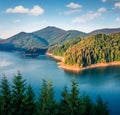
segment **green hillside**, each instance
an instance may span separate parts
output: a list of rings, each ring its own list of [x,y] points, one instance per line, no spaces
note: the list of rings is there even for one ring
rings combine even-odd
[[[19,51],[23,50],[25,51],[30,49],[30,53],[31,51],[31,49],[36,49],[40,51],[41,53],[42,49],[46,51],[48,48],[48,51],[52,52],[53,54],[63,56],[68,48],[71,47],[78,42],[79,42],[80,39],[72,39],[75,38],[79,38],[83,39],[84,37],[88,36],[88,34],[76,30],[72,30],[66,31],[59,28],[49,26],[47,27],[42,29],[35,32],[29,33],[22,32],[15,35],[7,39],[0,41],[0,50],[9,51],[13,51],[19,50]],[[87,41],[89,46],[90,45],[92,38],[96,38],[96,36],[102,36],[100,37],[98,37],[98,39],[102,37],[103,38],[110,37],[111,39],[113,38],[112,35],[116,35],[117,34],[106,35],[102,34],[98,34],[100,35],[94,35],[87,38],[89,39],[90,37],[90,41],[85,38],[86,39],[80,42],[82,42],[84,41],[86,45]],[[119,31],[119,29],[104,29],[100,30],[97,30],[93,32],[105,32],[109,33],[117,31]],[[89,65],[86,60],[90,60],[88,59],[81,59],[86,63],[82,65],[84,66],[88,64]],[[69,63],[69,58],[68,60],[66,56],[66,63]],[[74,62],[70,61],[70,64],[75,63],[76,63],[76,61]],[[84,52],[83,50],[83,53],[87,51],[89,50],[87,49],[86,48]],[[97,51],[98,50],[94,45],[94,47],[92,46],[93,50],[94,48],[95,47]],[[104,44],[102,44],[100,45],[104,47]],[[93,59],[92,58],[92,62],[97,63],[93,61]],[[78,46],[76,47],[80,47],[80,48],[82,47]],[[79,54],[81,55],[83,55],[84,54]],[[74,52],[73,50],[72,54]],[[74,55],[76,56],[75,53]],[[103,41],[105,41],[104,39]],[[86,55],[88,55],[87,53]],[[105,55],[107,55],[106,53]],[[77,49],[78,51],[78,48]],[[71,61],[71,58],[70,59]]]
[[[86,34],[82,32],[74,30],[66,31],[55,27],[51,27],[49,26],[45,28],[37,31],[36,32],[28,33],[22,32],[15,35],[9,38],[2,41],[0,41],[0,50],[8,51],[17,50],[27,50],[35,48],[42,50],[40,49],[48,49],[48,47],[62,43],[69,39],[70,39],[81,36],[85,36]]]
[[[26,32],[22,32],[14,36],[9,38],[9,39],[2,41],[1,44],[5,46],[8,46],[8,49],[10,45],[11,46],[15,49],[30,49],[35,47],[36,48],[43,48],[43,49],[47,48],[48,44],[47,41],[40,37],[36,36],[32,34],[24,33]]]
[[[66,33],[61,36],[55,41],[53,41],[53,44],[56,44],[63,43],[68,40],[72,40],[70,39],[81,37],[82,38],[88,35],[86,33],[75,30],[68,30],[70,31],[66,31]]]
[[[73,45],[78,43],[81,39],[82,38],[75,38],[68,40],[63,43],[53,46],[47,49],[49,50],[46,52],[52,53],[54,55],[60,56],[64,56],[66,51],[68,48],[73,46]]]
[[[51,45],[53,41],[60,37],[61,35],[65,34],[66,31],[63,30],[55,27],[51,27],[49,26],[45,28],[37,31],[35,32],[33,32],[33,34],[39,36],[43,38],[47,41],[48,41],[49,45]]]
[[[117,34],[107,34],[109,35],[102,34],[98,34],[87,37],[81,40],[80,42],[73,46],[67,49],[66,53],[65,54],[65,63],[71,65],[77,65],[81,67],[86,66],[97,63],[105,62],[120,61],[120,33],[115,33]]]
[[[66,31],[59,28],[49,26],[45,28],[35,32],[33,32],[34,35],[39,36],[45,39],[49,44],[49,46],[59,44],[64,42],[69,39],[79,37],[83,37],[87,35],[86,33],[74,30],[72,30]]]

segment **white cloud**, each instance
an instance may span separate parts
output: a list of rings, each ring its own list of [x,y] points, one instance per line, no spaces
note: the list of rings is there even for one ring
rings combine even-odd
[[[28,8],[24,8],[21,4],[20,6],[16,6],[16,7],[12,9],[13,8],[8,8],[6,11],[6,13],[28,13],[29,11],[29,9]]]
[[[18,6],[17,6],[14,8],[10,8],[6,9],[6,13],[12,13],[23,14],[27,14],[37,16],[42,15],[44,13],[44,9],[42,8],[38,5],[33,6],[33,8],[31,9],[23,7],[25,6],[20,5]]]
[[[93,20],[96,18],[101,16],[103,12],[104,13],[106,10],[106,8],[102,7],[104,8],[99,8],[96,12],[90,11],[83,15],[79,17],[77,17],[72,21],[75,23],[84,23],[88,21]]]
[[[22,20],[19,19],[17,19],[13,21],[15,22],[13,23],[18,23]]]
[[[82,8],[82,5],[75,3],[72,2],[67,5],[65,6],[72,9]]]
[[[70,8],[70,10],[64,12],[61,14],[69,15],[80,12],[82,7],[82,5],[79,5],[81,4],[70,2],[72,3],[70,3],[67,5],[65,6],[68,8]]]
[[[70,15],[76,13],[81,12],[81,9],[76,9],[72,10],[69,10],[64,12],[65,15]]]
[[[39,5],[35,5],[33,8],[33,10],[32,8],[29,12],[31,15],[38,16],[43,14],[44,13],[44,9],[42,9]]]
[[[120,17],[117,17],[116,20],[118,22],[120,22]]]
[[[114,4],[115,8],[120,8],[120,2],[116,2],[118,3],[115,3],[115,6]]]

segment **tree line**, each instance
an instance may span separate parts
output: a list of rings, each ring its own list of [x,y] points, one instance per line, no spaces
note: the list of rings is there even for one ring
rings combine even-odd
[[[115,33],[117,34],[111,34],[107,35],[103,34],[98,34],[90,36],[86,38],[85,38],[79,42],[79,43],[68,49],[65,53],[65,63],[68,64],[73,65],[77,65],[81,67],[87,66],[92,64],[101,63],[111,62],[116,61],[120,61],[120,33]]]
[[[54,94],[55,94],[52,82],[51,81],[47,81],[43,79],[42,86],[41,84],[39,96],[36,100],[35,95],[35,94],[31,86],[26,84],[26,80],[23,79],[21,74],[19,71],[18,74],[14,76],[12,83],[13,84],[10,84],[5,76],[2,78],[0,86],[0,115],[109,115],[110,111],[109,113],[108,104],[105,102],[104,102],[100,96],[97,98],[96,102],[93,102],[90,98],[90,97],[86,95],[80,96],[80,93],[78,87],[78,83],[73,79],[71,82],[71,90],[68,90],[66,85],[64,88],[61,94],[61,97],[62,95],[60,102],[56,101]]]
[[[69,40],[62,44],[55,46],[57,47],[50,48],[48,49],[52,49],[47,51],[49,52],[50,50],[52,54],[53,52],[53,55],[62,56],[65,58],[65,64],[72,65],[76,65],[80,67],[83,67],[91,65],[91,64],[102,63],[117,61],[120,61],[120,33],[114,33],[112,34],[99,34],[91,35],[82,39],[76,39],[76,38]]]

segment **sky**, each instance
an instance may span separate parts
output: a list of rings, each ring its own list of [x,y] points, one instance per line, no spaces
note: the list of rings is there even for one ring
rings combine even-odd
[[[48,26],[53,26],[66,30],[78,30],[87,33],[97,29],[108,28],[120,28],[120,0],[0,0],[0,38],[4,39],[12,36],[18,33],[23,31],[28,33],[39,30]]]

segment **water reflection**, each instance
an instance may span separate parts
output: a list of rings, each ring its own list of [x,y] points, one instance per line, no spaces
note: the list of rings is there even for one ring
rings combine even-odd
[[[74,73],[65,71],[59,68],[57,64],[53,59],[48,57],[48,56],[43,55],[36,58],[25,57],[16,53],[12,53],[0,52],[0,64],[2,64],[4,63],[3,59],[7,62],[9,62],[10,63],[5,65],[7,66],[0,66],[0,74],[5,73],[9,81],[11,82],[13,77],[13,74],[16,74],[19,69],[21,71],[24,78],[25,79],[31,84],[36,94],[37,95],[41,86],[42,81],[42,77],[43,78],[47,80],[52,80],[55,90],[56,93],[55,94],[56,98],[59,100],[61,95],[60,95],[62,90],[63,90],[64,85],[67,85],[70,90],[70,83],[73,75],[79,84],[79,87],[81,94],[85,92],[85,93],[90,95],[93,100],[96,99],[96,96],[100,95],[104,98],[103,99],[107,100],[110,106],[111,112],[112,115],[119,115],[120,113],[119,107],[120,105],[120,66],[115,66],[100,68],[95,68],[82,71],[79,73]],[[0,75],[0,78],[2,78],[2,75]]]

